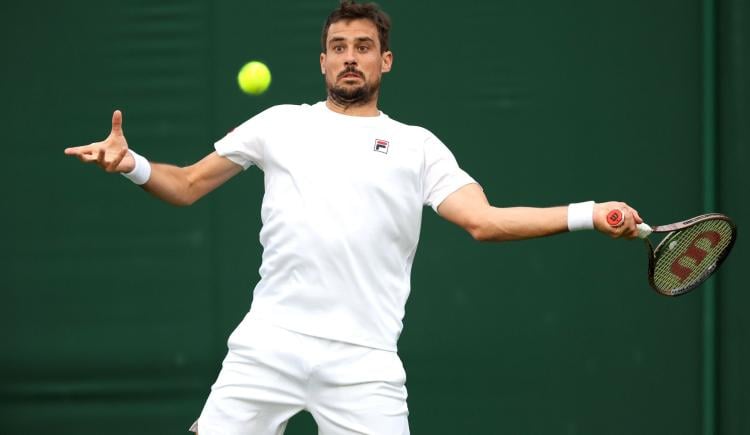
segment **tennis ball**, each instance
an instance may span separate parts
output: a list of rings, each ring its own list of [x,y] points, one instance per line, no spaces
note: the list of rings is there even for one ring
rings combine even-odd
[[[237,78],[239,86],[243,92],[253,95],[259,95],[267,90],[271,82],[271,74],[269,69],[264,63],[257,61],[250,61],[241,68],[238,74]]]

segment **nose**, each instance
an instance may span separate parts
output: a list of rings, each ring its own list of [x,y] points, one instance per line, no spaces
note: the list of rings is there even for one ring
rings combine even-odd
[[[344,60],[344,64],[347,66],[356,66],[357,64],[355,53],[355,49],[351,48],[346,51],[346,56]]]

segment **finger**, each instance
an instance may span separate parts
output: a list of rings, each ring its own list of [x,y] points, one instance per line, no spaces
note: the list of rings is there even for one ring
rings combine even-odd
[[[111,134],[120,136],[123,135],[122,126],[122,114],[120,110],[114,110],[112,118],[112,127]]]
[[[628,239],[633,239],[637,238],[639,233],[638,229],[635,225],[631,227],[633,228],[628,228],[628,230],[625,234],[624,236]]]
[[[129,150],[126,148],[122,150],[121,150],[112,162],[108,165],[107,170],[109,172],[114,172]]]
[[[633,237],[634,234],[637,234],[637,230],[634,213],[632,209],[628,207],[626,212],[628,217],[627,217],[625,225],[623,227],[622,236],[629,239]]]
[[[75,156],[76,157],[82,162],[87,163],[97,162],[97,157],[92,153],[83,153]]]
[[[628,228],[624,236],[629,239],[637,238],[639,233],[637,225],[643,222],[638,213],[634,208],[628,207],[628,212],[631,217],[628,224]]]
[[[99,165],[104,166],[104,160],[105,154],[104,150],[100,148],[98,151],[97,157],[96,160]]]
[[[96,144],[97,143],[92,143],[92,144],[81,146],[73,147],[69,147],[64,150],[64,154],[73,156],[78,155],[85,153],[91,152],[91,150]]]

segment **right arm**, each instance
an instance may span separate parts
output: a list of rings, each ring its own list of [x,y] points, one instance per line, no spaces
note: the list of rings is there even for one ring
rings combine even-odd
[[[151,175],[141,187],[159,199],[174,205],[183,206],[192,204],[205,195],[218,187],[242,170],[241,166],[213,152],[196,163],[186,167],[179,167],[167,164],[151,163]],[[65,149],[65,154],[76,157],[83,162],[96,164],[107,172],[127,173],[134,170],[136,162],[129,150],[122,128],[122,113],[118,110],[113,113],[111,133],[105,140],[87,145]]]
[[[463,228],[479,241],[502,241],[526,239],[547,236],[569,231],[568,224],[569,207],[563,206],[543,208],[525,207],[512,207],[500,208],[491,206],[479,184],[468,184],[450,194],[438,207],[439,215]],[[614,238],[624,237],[635,238],[638,233],[637,224],[644,222],[636,210],[622,202],[606,202],[594,205],[591,218],[595,229]],[[615,227],[611,226],[607,221],[607,212],[617,208],[623,212],[623,224]]]

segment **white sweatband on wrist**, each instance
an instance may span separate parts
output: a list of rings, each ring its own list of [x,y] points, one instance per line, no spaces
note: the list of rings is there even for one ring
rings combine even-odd
[[[588,201],[586,202],[569,204],[567,217],[568,227],[569,231],[589,230],[594,229],[593,213],[595,202],[593,201]]]
[[[122,173],[122,175],[138,185],[144,184],[149,180],[151,173],[151,166],[147,159],[133,151],[131,148],[128,151],[134,159],[135,164],[133,170],[127,173]]]

